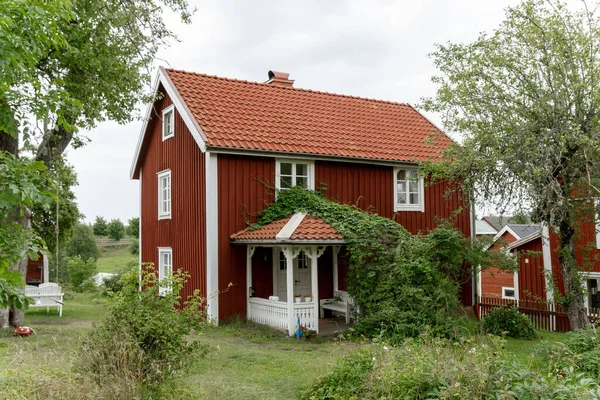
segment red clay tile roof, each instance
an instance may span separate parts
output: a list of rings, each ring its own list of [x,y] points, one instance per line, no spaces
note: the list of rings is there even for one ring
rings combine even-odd
[[[302,242],[306,240],[315,241],[327,241],[332,240],[339,241],[345,238],[331,226],[318,217],[306,215],[302,221],[289,237],[289,240]],[[250,241],[277,241],[277,235],[290,220],[291,216],[280,220],[274,221],[255,230],[248,228],[230,236],[231,241],[241,241],[245,242]]]
[[[345,238],[332,227],[321,219],[319,217],[307,215],[289,238],[292,240],[342,240]]]
[[[269,239],[275,240],[276,236],[286,224],[290,220],[291,216],[290,216],[283,219],[277,220],[270,223],[259,228],[260,229],[253,230],[250,227],[231,235],[230,238],[232,240],[271,240]]]
[[[217,77],[177,70],[165,69],[167,74],[206,136],[206,145],[211,147],[280,152],[410,162],[431,159],[439,159],[440,152],[452,141],[410,105],[280,86]]]

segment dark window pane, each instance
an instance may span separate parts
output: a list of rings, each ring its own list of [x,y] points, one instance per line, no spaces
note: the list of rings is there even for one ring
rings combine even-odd
[[[410,196],[410,204],[419,204],[419,195],[414,193],[411,193]]]
[[[307,169],[308,169],[306,164],[296,164],[296,175],[305,176],[307,176]]]
[[[280,166],[280,174],[283,175],[292,175],[292,164],[290,163],[281,163]]]
[[[301,187],[306,188],[308,187],[307,182],[307,178],[305,177],[297,177],[296,180],[296,186],[300,186]]]
[[[290,177],[282,176],[280,179],[280,188],[283,189],[287,189],[292,187],[292,178]]]
[[[400,180],[405,180],[406,178],[406,171],[404,170],[399,170],[397,174],[397,179]]]

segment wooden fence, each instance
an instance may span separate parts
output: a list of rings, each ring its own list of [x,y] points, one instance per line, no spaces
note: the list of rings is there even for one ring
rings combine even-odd
[[[566,332],[571,330],[570,325],[566,311],[561,305],[539,301],[502,299],[497,297],[479,297],[475,309],[476,314],[478,319],[482,319],[491,310],[498,307],[507,307],[509,306],[518,308],[519,312],[525,315],[529,316],[535,328],[550,331]],[[596,308],[587,309],[590,320],[596,320],[600,314],[600,309]]]

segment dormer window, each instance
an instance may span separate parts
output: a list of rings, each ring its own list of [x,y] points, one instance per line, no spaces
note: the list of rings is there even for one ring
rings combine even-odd
[[[418,173],[416,168],[401,167],[394,169],[394,191],[395,211],[419,211],[424,212],[424,183],[423,179]]]
[[[308,189],[314,189],[314,164],[312,161],[298,160],[277,160],[276,165],[276,188],[280,190],[286,190],[296,186]]]
[[[174,136],[174,106],[172,105],[163,110],[162,127],[162,139],[163,141]]]

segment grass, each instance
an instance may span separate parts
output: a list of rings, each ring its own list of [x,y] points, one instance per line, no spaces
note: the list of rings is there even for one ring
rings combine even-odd
[[[213,399],[286,399],[297,398],[300,390],[311,385],[320,376],[328,372],[333,364],[341,357],[347,354],[359,345],[353,343],[315,342],[299,341],[286,337],[267,328],[244,322],[206,330],[201,337],[201,341],[210,345],[210,350],[206,357],[196,362],[190,374],[185,380],[188,388],[202,398]]]
[[[110,273],[114,273],[118,272],[119,268],[124,267],[131,263],[138,263],[139,257],[130,253],[128,247],[104,247],[101,251],[100,257],[97,261],[98,272]]]
[[[196,335],[199,341],[210,346],[207,354],[194,360],[189,374],[178,381],[190,394],[189,398],[216,399],[284,399],[297,398],[299,391],[313,384],[318,377],[328,373],[337,360],[364,344],[353,342],[319,341],[315,342],[297,341],[266,327],[237,319],[216,328],[209,328]],[[45,309],[30,310],[26,314],[26,324],[34,329],[36,334],[26,338],[0,335],[0,341],[9,344],[6,348],[0,347],[0,393],[7,393],[0,398],[44,398],[37,394],[38,388],[52,386],[58,388],[54,398],[62,398],[76,377],[77,351],[81,339],[91,331],[94,323],[101,321],[108,311],[109,300],[96,294],[75,294],[73,298],[65,301],[63,317],[59,318],[56,309],[47,314]],[[535,345],[544,340],[554,342],[563,340],[565,334],[540,332],[541,338],[532,342],[508,338],[505,347],[506,358],[515,358],[527,364]]]

